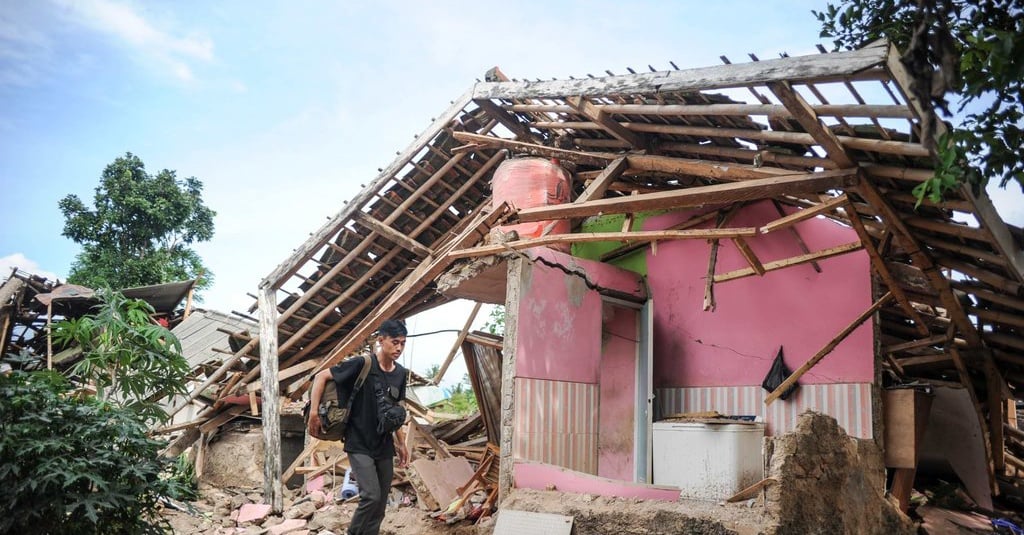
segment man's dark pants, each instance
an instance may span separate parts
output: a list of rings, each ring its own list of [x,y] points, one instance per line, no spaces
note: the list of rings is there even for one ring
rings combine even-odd
[[[377,461],[368,455],[356,453],[349,453],[348,458],[359,488],[360,501],[354,514],[348,531],[348,535],[377,535],[382,521],[384,517],[394,471],[393,458],[389,457]]]

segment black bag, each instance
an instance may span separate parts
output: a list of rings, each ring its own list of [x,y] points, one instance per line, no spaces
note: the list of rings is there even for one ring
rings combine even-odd
[[[383,376],[376,376],[376,383],[375,394],[377,406],[377,432],[383,435],[392,433],[399,429],[405,422],[407,415],[405,408],[398,401],[399,392],[397,388],[390,385]]]
[[[787,379],[791,374],[791,372],[784,363],[783,358],[783,349],[781,345],[768,373],[762,383],[762,387],[771,393]],[[796,381],[791,386],[784,391],[779,397],[784,400],[790,396],[799,385]]]
[[[310,433],[313,437],[321,440],[338,441],[343,441],[353,402],[355,396],[362,386],[371,368],[371,357],[363,354],[360,358],[364,359],[362,367],[344,407],[339,404],[336,383],[332,380],[328,380],[325,384],[318,409],[321,425],[320,433]],[[302,413],[307,430],[311,402],[307,401]]]

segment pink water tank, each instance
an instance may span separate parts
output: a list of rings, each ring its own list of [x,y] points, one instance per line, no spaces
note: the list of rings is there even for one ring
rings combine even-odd
[[[570,195],[570,178],[568,172],[555,162],[541,158],[520,158],[504,161],[495,171],[492,181],[493,202],[495,205],[506,202],[515,209],[533,208],[568,203]],[[570,233],[572,223],[568,220],[554,220],[523,223],[498,227],[503,232],[516,231],[521,239],[535,238],[545,235]],[[559,250],[568,251],[570,244],[560,244],[551,247]]]

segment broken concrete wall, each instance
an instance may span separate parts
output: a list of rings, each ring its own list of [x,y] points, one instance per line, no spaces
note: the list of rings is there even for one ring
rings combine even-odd
[[[874,534],[912,534],[917,532],[913,522],[884,496],[885,476],[881,451],[873,441],[850,438],[831,416],[809,411],[800,415],[795,432],[766,440],[766,455],[767,476],[777,482],[768,487],[766,509],[778,518],[778,533],[826,534],[845,533]]]

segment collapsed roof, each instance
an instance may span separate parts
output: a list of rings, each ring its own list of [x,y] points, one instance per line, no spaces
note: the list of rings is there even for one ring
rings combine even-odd
[[[1001,399],[1018,397],[1024,381],[1024,261],[1020,230],[1002,222],[985,193],[961,187],[939,202],[916,199],[911,190],[934,175],[938,164],[931,142],[945,129],[914,91],[914,82],[891,45],[881,41],[858,50],[700,68],[548,81],[508,81],[497,69],[460,96],[382,172],[264,279],[260,288],[281,295],[275,329],[283,392],[294,398],[302,394],[302,384],[289,368],[323,368],[357,350],[384,318],[408,316],[452,299],[435,291],[435,280],[459,258],[577,238],[552,236],[475,249],[497,222],[562,219],[771,199],[798,210],[779,225],[821,215],[852,227],[861,239],[857,248],[808,252],[793,262],[810,262],[862,248],[867,252],[881,293],[893,299],[880,308],[881,342],[889,371],[901,378],[959,382],[995,408]],[[499,163],[517,154],[555,158],[574,171],[574,203],[515,211],[506,206],[490,207],[490,176]],[[221,397],[237,393],[259,379],[255,338],[231,356],[204,386],[219,385]],[[988,411],[992,445],[1002,443],[1001,410]],[[772,267],[751,260],[752,275]],[[250,366],[233,372],[242,359]]]

